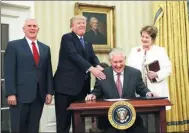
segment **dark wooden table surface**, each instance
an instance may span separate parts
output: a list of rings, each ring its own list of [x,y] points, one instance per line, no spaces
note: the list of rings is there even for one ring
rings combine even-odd
[[[68,109],[72,111],[72,115],[73,117],[72,122],[73,132],[76,133],[84,133],[85,131],[85,117],[92,116],[102,115],[107,114],[109,107],[116,101],[110,101],[99,100],[95,101],[89,101],[87,102],[83,101],[79,101],[71,104]],[[159,132],[163,133],[166,132],[166,111],[165,107],[167,106],[171,106],[172,105],[169,100],[165,99],[153,100],[147,100],[135,99],[127,100],[127,102],[131,103],[134,106],[137,113],[144,113],[155,114],[156,122],[156,131]]]

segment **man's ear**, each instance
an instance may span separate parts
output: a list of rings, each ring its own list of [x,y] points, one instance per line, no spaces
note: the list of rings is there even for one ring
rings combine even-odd
[[[25,34],[25,30],[23,26],[22,29]]]
[[[125,55],[125,59],[126,61],[126,57]]]

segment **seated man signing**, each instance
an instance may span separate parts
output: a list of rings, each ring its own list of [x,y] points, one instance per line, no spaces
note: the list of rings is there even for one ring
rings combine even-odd
[[[104,72],[107,78],[104,80],[98,80],[97,78],[94,88],[91,92],[91,94],[87,95],[85,99],[87,101],[95,100],[98,98],[108,99],[125,98],[129,99],[131,98],[135,98],[135,92],[141,96],[157,96],[157,95],[149,90],[145,85],[142,79],[141,72],[138,70],[134,68],[125,65],[125,62],[126,58],[123,50],[119,48],[114,48],[109,54],[109,61],[110,59],[111,66],[104,69]],[[136,120],[133,126],[126,130],[125,132],[129,132],[144,133],[146,132],[143,123],[142,119],[137,114]],[[104,122],[105,131],[108,133],[113,133],[120,132],[120,131],[112,127],[109,122],[105,123]]]

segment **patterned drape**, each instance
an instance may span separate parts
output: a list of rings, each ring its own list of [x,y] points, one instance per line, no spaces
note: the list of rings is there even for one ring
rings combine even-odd
[[[184,131],[189,130],[189,33],[188,24],[187,5],[187,1],[164,1],[160,2],[154,2],[153,8],[154,24],[158,28],[159,32],[156,42],[157,44],[166,48],[167,52],[172,63],[172,72],[169,78],[170,100],[173,105],[171,110],[167,111],[167,132],[173,132]]]

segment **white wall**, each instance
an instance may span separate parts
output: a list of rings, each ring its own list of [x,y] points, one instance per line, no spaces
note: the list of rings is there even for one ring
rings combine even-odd
[[[15,7],[28,8],[29,8],[29,12],[30,12],[28,17],[32,17],[30,18],[35,17],[34,14],[35,16],[34,11],[34,1],[1,1],[1,4],[6,4],[11,5]]]
[[[21,38],[25,37],[22,29],[25,19],[32,17],[34,17],[34,2],[30,2],[14,1],[2,1],[1,4],[1,23],[5,23],[9,24],[9,40],[13,40]]]

